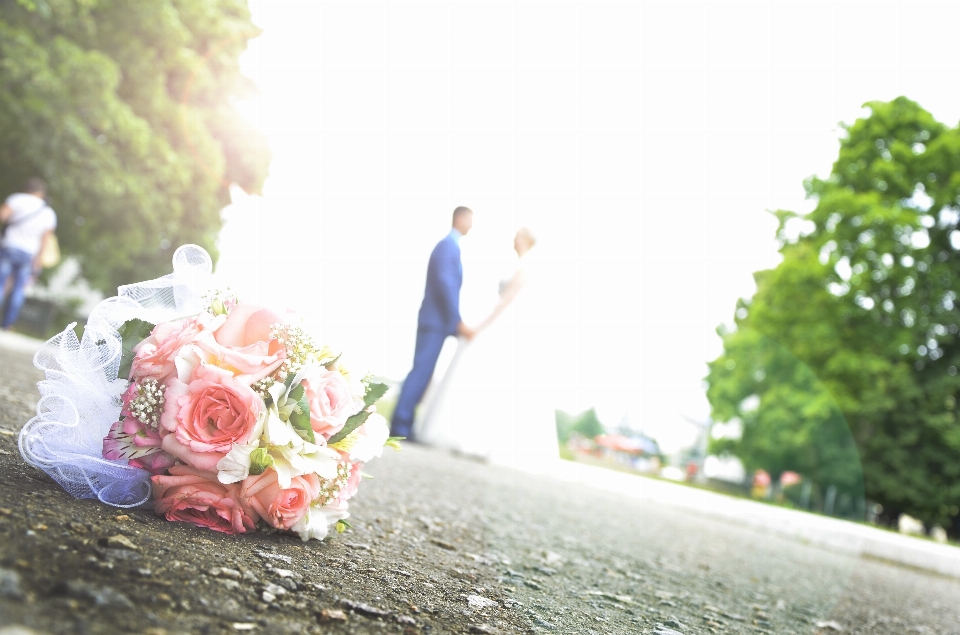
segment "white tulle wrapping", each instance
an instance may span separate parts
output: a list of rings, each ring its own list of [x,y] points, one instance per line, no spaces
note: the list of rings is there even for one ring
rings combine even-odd
[[[126,508],[142,505],[150,499],[150,473],[127,465],[124,461],[113,461],[102,458],[103,440],[113,423],[118,420],[121,407],[120,397],[129,382],[117,378],[122,350],[121,338],[116,329],[129,319],[137,318],[156,323],[197,314],[204,308],[202,295],[211,285],[212,260],[205,250],[195,245],[183,245],[173,254],[173,273],[157,279],[120,287],[117,295],[99,303],[89,317],[82,340],[78,340],[72,325],[45,343],[35,354],[34,364],[45,372],[46,379],[37,384],[41,395],[36,416],[25,424],[19,436],[19,449],[25,461],[43,470],[73,496],[80,498],[96,498],[111,505]]]

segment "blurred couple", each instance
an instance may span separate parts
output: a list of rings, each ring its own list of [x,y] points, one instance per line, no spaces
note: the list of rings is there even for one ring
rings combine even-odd
[[[530,229],[520,228],[512,243],[519,260],[511,276],[500,282],[498,302],[475,329],[465,325],[460,314],[460,293],[463,277],[459,242],[473,227],[473,212],[465,206],[454,209],[451,230],[434,248],[428,263],[425,293],[419,314],[413,367],[405,380],[391,421],[391,434],[527,471],[547,472],[559,458],[553,408],[547,403],[544,324],[551,317],[544,313],[542,269],[535,250],[536,240]],[[430,383],[446,338],[458,336],[456,352],[442,377]],[[414,414],[422,400],[419,417]]]

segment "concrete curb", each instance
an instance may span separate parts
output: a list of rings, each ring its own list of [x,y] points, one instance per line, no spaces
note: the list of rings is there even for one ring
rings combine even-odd
[[[746,499],[740,499],[677,484],[573,462],[563,461],[550,475],[566,481],[594,487],[633,498],[685,510],[771,532],[849,554],[871,557],[960,579],[960,548],[882,530],[878,528],[829,517],[769,505]]]

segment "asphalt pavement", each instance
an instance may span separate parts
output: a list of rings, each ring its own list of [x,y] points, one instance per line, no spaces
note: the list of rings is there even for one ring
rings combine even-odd
[[[38,372],[30,365],[30,342],[0,337],[0,628],[20,625],[41,633],[314,633],[635,633],[648,634],[753,633],[960,634],[960,579],[894,563],[770,524],[743,522],[742,515],[717,513],[716,509],[679,504],[681,485],[663,495],[634,495],[629,483],[649,490],[649,479],[621,475],[615,480],[528,475],[412,444],[369,465],[374,480],[365,481],[351,507],[353,529],[318,544],[276,534],[225,536],[159,520],[149,510],[121,511],[93,501],[72,499],[43,474],[24,464],[16,448],[16,431],[34,413]]]

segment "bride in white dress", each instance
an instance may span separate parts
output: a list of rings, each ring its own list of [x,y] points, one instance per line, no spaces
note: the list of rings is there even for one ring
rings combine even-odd
[[[519,264],[512,277],[500,283],[500,299],[493,311],[480,325],[472,342],[459,337],[456,351],[445,373],[425,402],[416,425],[415,437],[422,442],[488,460],[492,463],[540,473],[551,471],[559,460],[554,407],[549,401],[550,373],[546,366],[548,338],[544,327],[552,316],[548,315],[542,264],[538,259],[533,234],[526,228],[517,231],[513,246],[519,257]]]

